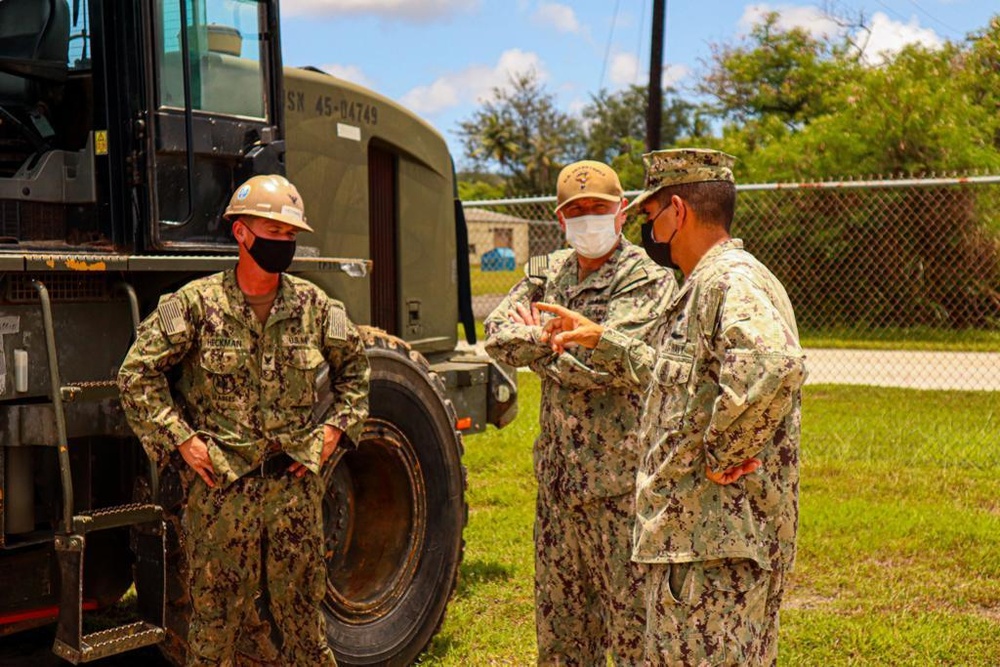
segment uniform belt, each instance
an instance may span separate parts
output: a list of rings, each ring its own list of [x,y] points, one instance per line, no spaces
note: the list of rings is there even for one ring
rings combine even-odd
[[[250,477],[255,477],[274,478],[282,476],[295,461],[294,459],[284,452],[279,452],[268,456],[257,466],[250,470],[245,476]]]

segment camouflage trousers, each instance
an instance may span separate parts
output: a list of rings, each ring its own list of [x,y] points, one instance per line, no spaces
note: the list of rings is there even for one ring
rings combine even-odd
[[[773,666],[777,663],[779,609],[783,592],[784,570],[779,567],[768,572],[750,559],[718,559],[685,563],[648,563],[646,599],[648,623],[646,633],[646,667],[703,667],[720,665],[735,666]]]
[[[311,473],[300,479],[287,474],[277,478],[243,477],[226,488],[209,489],[200,479],[191,485],[183,522],[189,566],[192,609],[189,631],[189,666],[234,665],[236,637],[258,594],[262,566],[266,573],[271,613],[282,636],[282,663],[301,667],[336,666],[336,660],[326,641],[324,617],[320,606],[325,594],[325,566],[323,560],[322,508],[323,479]]]
[[[643,656],[643,631],[646,625],[642,591],[645,566],[631,561],[631,533],[635,518],[633,493],[601,499],[581,505],[570,506],[553,498],[540,487],[537,499],[535,533],[535,587],[538,664],[548,665],[592,667],[606,665],[608,652],[616,665],[631,666],[640,664]]]

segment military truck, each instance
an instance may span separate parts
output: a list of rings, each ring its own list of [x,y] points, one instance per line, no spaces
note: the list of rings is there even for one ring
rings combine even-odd
[[[284,173],[298,186],[316,234],[302,235],[293,268],[341,300],[364,331],[371,365],[371,416],[356,450],[341,454],[326,476],[324,520],[328,590],[324,605],[329,641],[343,665],[410,664],[440,625],[458,574],[467,512],[461,434],[507,424],[516,412],[516,387],[509,372],[457,346],[457,322],[474,343],[464,218],[456,195],[452,160],[441,136],[414,115],[386,98],[312,68],[282,68],[277,0],[0,0],[0,544],[0,636],[54,622],[56,653],[74,664],[157,643],[173,661],[183,660],[186,619],[186,567],[178,524],[185,488],[176,467],[152,468],[123,419],[113,379],[140,319],[155,308],[158,298],[196,277],[234,266],[236,248],[220,215],[234,187],[254,173]],[[135,584],[135,621],[94,630],[90,612],[119,600]],[[250,654],[265,652],[253,624],[243,645]],[[325,374],[315,368],[320,395]]]

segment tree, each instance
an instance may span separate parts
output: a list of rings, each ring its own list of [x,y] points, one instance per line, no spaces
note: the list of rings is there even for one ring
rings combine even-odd
[[[492,175],[472,174],[467,172],[458,174],[457,188],[460,201],[471,201],[489,199],[501,199],[504,195],[504,185],[502,180]]]
[[[860,54],[843,35],[820,40],[799,28],[784,30],[778,27],[779,13],[771,12],[753,27],[746,43],[733,46],[713,45],[709,71],[696,89],[716,101],[712,108],[720,118],[743,124],[761,121],[766,128],[770,119],[778,120],[790,130],[798,129],[814,118],[828,111],[832,101],[828,93],[856,75]]]
[[[506,177],[507,195],[549,194],[554,191],[556,178],[562,166],[581,153],[582,134],[578,123],[573,117],[557,108],[554,96],[545,90],[534,71],[511,76],[507,86],[493,88],[492,95],[470,119],[460,123],[458,132],[463,144],[465,156],[480,170],[495,170]]]
[[[1000,14],[992,18],[988,26],[980,32],[969,37],[969,49],[962,54],[961,68],[971,97],[971,103],[984,108],[992,115],[993,145],[1000,151]]]
[[[644,169],[641,157],[645,150],[644,140],[646,133],[646,112],[648,104],[648,88],[634,85],[612,93],[604,89],[591,96],[591,101],[582,109],[581,118],[585,133],[585,154],[587,158],[602,161],[615,167],[626,190],[642,187]],[[663,113],[661,132],[663,146],[671,146],[681,137],[691,133],[694,128],[694,106],[678,97],[673,89],[667,89],[664,94]]]
[[[797,29],[778,30],[773,13],[752,31],[749,43],[734,47],[716,47],[713,67],[701,89],[715,98],[714,111],[723,121],[721,137],[703,143],[737,155],[738,178],[745,181],[806,180],[849,176],[894,175],[1000,167],[998,108],[1000,101],[996,52],[1000,27],[995,19],[991,29],[971,41],[971,45],[949,44],[939,50],[912,45],[877,66],[863,63],[860,48],[849,35],[836,35],[818,40]]]

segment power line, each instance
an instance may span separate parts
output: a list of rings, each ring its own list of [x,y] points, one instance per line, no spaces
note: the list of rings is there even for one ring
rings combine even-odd
[[[895,15],[898,19],[904,22],[909,18],[905,16],[893,8],[889,6],[881,0],[876,0],[876,3],[884,9],[891,14]]]
[[[639,85],[641,72],[641,68],[638,64],[642,62],[643,45],[645,37],[645,23],[647,3],[644,1],[640,3],[642,8],[640,18],[637,43],[636,48],[636,58],[635,56],[636,66],[635,75],[633,81],[633,85]]]
[[[919,11],[933,21],[952,32],[954,34],[961,34],[963,32],[945,23],[929,13],[914,0],[909,0],[910,3]]]
[[[620,0],[615,0],[615,6],[609,34],[604,57],[604,62],[602,66],[601,75],[598,90],[599,92],[603,87],[604,79],[609,58],[610,50],[614,33],[619,11]]]

